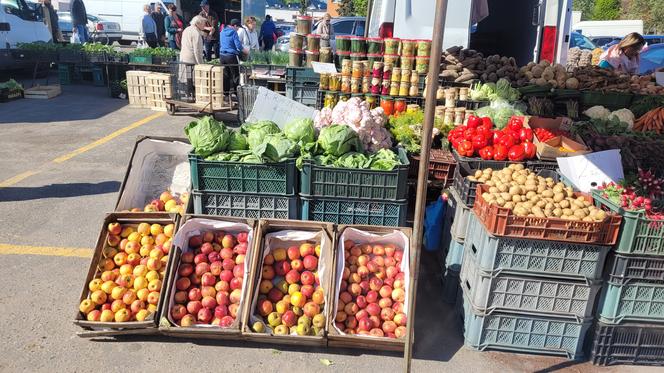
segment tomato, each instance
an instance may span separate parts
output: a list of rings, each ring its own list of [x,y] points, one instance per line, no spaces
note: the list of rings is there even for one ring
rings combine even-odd
[[[525,157],[527,159],[531,159],[535,157],[536,153],[536,145],[529,141],[526,141],[522,143],[523,149],[524,147]]]
[[[515,145],[509,148],[508,155],[508,159],[511,161],[520,161],[524,160],[525,154],[525,152],[523,144],[518,144],[520,145]]]
[[[521,117],[512,116],[509,121],[508,123],[508,127],[511,131],[515,132],[519,132],[520,130],[523,126],[523,118]]]
[[[482,117],[482,125],[487,126],[490,128],[494,127],[493,126],[493,123],[490,117]]]
[[[481,149],[487,146],[488,145],[488,141],[486,137],[484,135],[480,134],[476,134],[472,139],[473,147],[476,151]]]
[[[519,138],[521,142],[530,141],[534,140],[533,139],[533,133],[532,129],[528,128],[522,128],[519,133]]]
[[[482,159],[487,160],[492,160],[494,156],[494,151],[492,146],[487,146],[479,150],[479,155]]]
[[[474,115],[470,115],[468,118],[467,123],[467,127],[470,128],[477,128],[482,122],[481,118],[478,117]]]
[[[515,138],[510,133],[506,133],[500,138],[499,142],[502,146],[503,145],[508,148],[508,149],[516,144]]]
[[[497,144],[493,146],[493,150],[494,160],[498,161],[502,161],[507,159],[508,153],[508,149],[505,145]]]

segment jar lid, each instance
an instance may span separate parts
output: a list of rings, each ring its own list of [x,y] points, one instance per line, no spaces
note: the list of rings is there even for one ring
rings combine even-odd
[[[350,39],[353,40],[360,40],[364,41],[367,40],[363,37],[359,36],[350,36]]]
[[[351,37],[351,35],[340,35],[335,37],[337,39],[350,39]]]
[[[307,36],[306,34],[307,38],[319,38],[322,36],[318,34],[307,34]]]
[[[350,56],[353,57],[365,57],[368,56],[364,53],[350,53]]]
[[[377,37],[369,37],[371,38],[366,38],[367,41],[374,42],[378,42],[383,43],[384,39]]]
[[[311,20],[314,19],[310,16],[306,15],[299,15],[298,14],[297,19],[302,20]]]
[[[421,42],[426,42],[430,43],[433,41],[429,39],[419,39],[416,41]]]
[[[388,95],[383,95],[385,96],[381,96],[381,100],[393,100],[393,98],[392,97]]]
[[[337,51],[336,54],[340,56],[350,56],[351,54],[351,52],[349,51]]]
[[[398,38],[386,38],[383,40],[388,41],[388,40],[391,41],[399,41],[402,39]]]
[[[289,53],[298,54],[304,54],[304,51],[299,49],[289,49]]]
[[[430,56],[416,56],[417,59],[428,59],[426,60],[430,59]]]
[[[368,54],[365,56],[369,57],[378,58],[383,57],[383,54],[379,53],[375,53],[371,54]]]
[[[399,57],[399,55],[397,54],[384,54],[384,57]]]
[[[315,55],[319,55],[319,52],[317,51],[312,51],[306,50],[305,52],[306,54]]]

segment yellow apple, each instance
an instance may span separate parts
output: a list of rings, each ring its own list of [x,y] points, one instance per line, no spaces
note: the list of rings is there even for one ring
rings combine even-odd
[[[116,322],[126,322],[130,320],[131,314],[129,310],[125,309],[120,309],[115,313],[114,318]]]
[[[150,314],[150,312],[146,309],[141,309],[143,310],[139,310],[136,314],[136,320],[139,321],[144,321]]]
[[[141,234],[142,236],[146,236],[150,234],[150,224],[146,223],[140,223],[137,228],[137,232]]]
[[[118,286],[114,288],[113,288],[111,292],[111,298],[115,300],[122,299],[123,296],[127,290],[127,289],[123,287]]]
[[[174,230],[174,224],[169,224],[164,227],[163,232],[167,237],[172,238]]]
[[[104,291],[100,290],[96,290],[90,295],[90,299],[97,305],[100,305],[106,302],[107,298],[107,294]]]
[[[90,312],[95,309],[95,303],[90,299],[85,299],[80,303],[79,310],[86,315]]]
[[[91,292],[101,289],[101,284],[102,286],[103,282],[101,279],[94,279],[91,281],[90,282],[88,287]]]
[[[102,311],[100,317],[99,321],[104,322],[110,322],[114,321],[115,313],[112,311],[107,309]]]
[[[133,286],[136,291],[147,288],[149,282],[142,276],[135,278]]]
[[[137,232],[133,232],[129,234],[127,238],[129,242],[135,242],[139,243],[141,239],[141,234]]]

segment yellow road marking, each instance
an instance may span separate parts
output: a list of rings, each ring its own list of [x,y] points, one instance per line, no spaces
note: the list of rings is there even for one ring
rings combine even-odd
[[[0,188],[8,187],[17,183],[29,177],[39,173],[41,171],[37,170],[30,170],[32,171],[27,171],[10,178],[0,183]]]
[[[135,122],[108,135],[80,148],[52,160],[51,162],[57,164],[62,163],[74,157],[90,150],[100,145],[104,144],[121,135],[133,129],[137,128],[158,118],[166,114],[162,112],[159,112]],[[36,169],[27,171],[0,182],[0,188],[5,188],[16,184],[29,177],[37,174],[43,171],[47,164]]]
[[[70,159],[78,155],[88,151],[100,145],[104,144],[117,137],[133,129],[141,126],[161,116],[166,114],[162,112],[159,112],[133,123],[126,127],[120,129],[108,135],[93,142],[74,151],[54,159],[52,162],[57,163],[61,163]]]
[[[91,258],[93,253],[92,249],[79,248],[57,247],[32,246],[20,245],[0,244],[0,255],[36,255],[49,256],[72,257]]]

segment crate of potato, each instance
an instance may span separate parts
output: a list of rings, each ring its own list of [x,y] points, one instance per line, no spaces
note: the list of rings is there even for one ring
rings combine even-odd
[[[561,182],[556,182],[551,178],[545,178],[536,174],[520,165],[512,165],[500,171],[496,178],[478,186],[473,211],[491,235],[533,239],[539,239],[601,245],[614,245],[617,239],[621,221],[620,216],[606,212],[594,206],[592,197],[575,191]]]
[[[86,330],[77,334],[82,337],[92,337],[156,333],[163,301],[162,290],[170,265],[170,257],[171,241],[175,234],[179,223],[179,214],[112,213],[107,215],[100,233],[79,303],[79,309],[74,318],[74,323]]]
[[[173,242],[173,264],[170,269],[159,329],[162,334],[183,337],[219,339],[239,337],[242,314],[247,297],[248,279],[251,272],[251,259],[255,224],[253,220],[222,217],[186,215]]]
[[[252,268],[255,268],[250,287],[250,301],[245,309],[243,336],[249,340],[261,342],[303,345],[326,346],[326,321],[330,316],[330,292],[333,273],[333,225],[326,223],[307,222],[284,220],[261,220],[257,230],[255,252],[252,258]]]
[[[334,291],[334,319],[328,320],[328,345],[338,347],[352,347],[379,350],[403,350],[408,329],[407,324],[409,280],[409,249],[411,233],[410,228],[397,228],[366,226],[340,226],[336,245]]]

